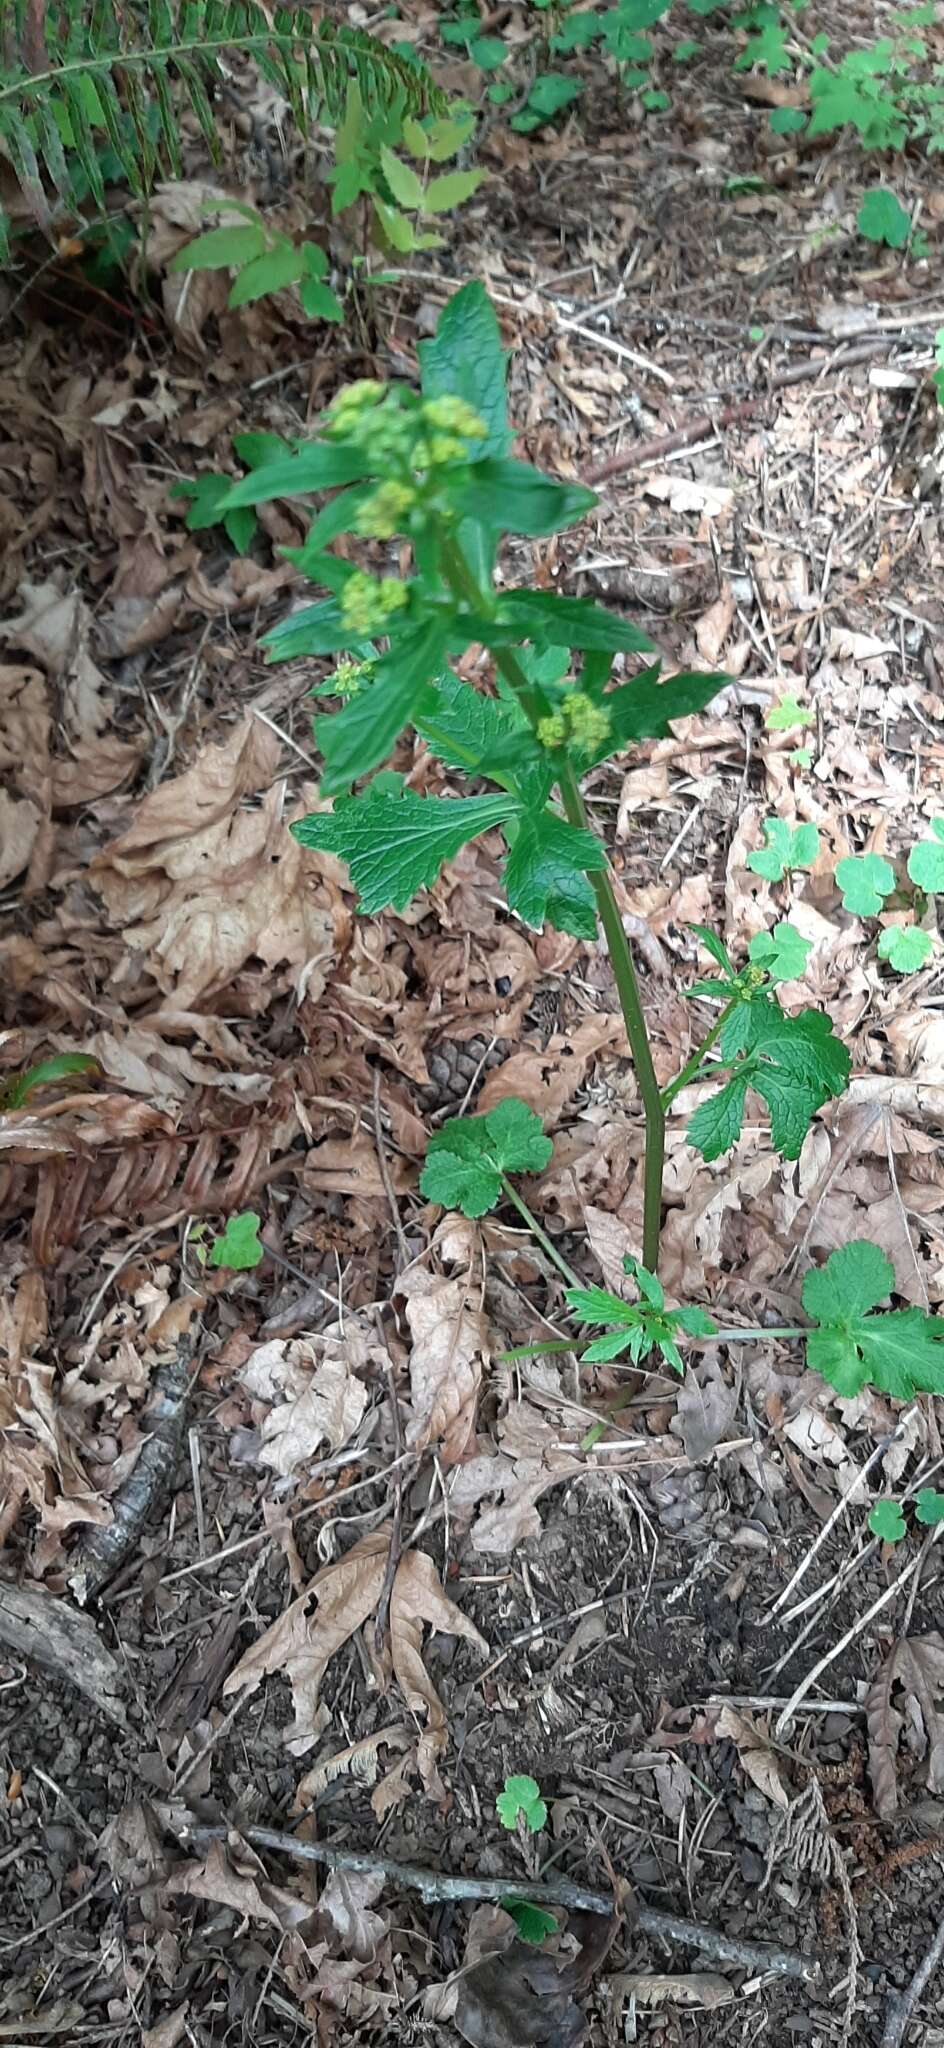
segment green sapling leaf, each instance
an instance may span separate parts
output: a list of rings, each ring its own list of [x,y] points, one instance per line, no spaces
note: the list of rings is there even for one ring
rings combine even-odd
[[[504,1897],[501,1902],[502,1907],[516,1923],[520,1939],[529,1944],[538,1946],[558,1930],[559,1924],[554,1915],[534,1903],[513,1897]]]
[[[902,206],[895,194],[889,188],[877,187],[864,194],[857,217],[857,225],[860,233],[867,239],[897,249],[906,246],[911,230],[911,216]]]
[[[769,709],[765,718],[765,726],[772,731],[783,731],[790,730],[798,726],[806,727],[815,723],[814,715],[809,708],[801,704],[795,695],[788,693]]]
[[[944,1520],[944,1494],[933,1487],[926,1487],[919,1490],[916,1496],[915,1511],[917,1521],[926,1526],[932,1526]]]
[[[508,904],[531,928],[541,930],[545,923],[579,937],[591,939],[596,936],[597,922],[596,902],[586,873],[603,871],[607,865],[606,851],[592,832],[574,826],[547,810],[518,818],[504,874],[504,885]]]
[[[496,1809],[503,1826],[511,1830],[516,1829],[519,1813],[528,1832],[537,1834],[544,1826],[547,1819],[547,1809],[536,1780],[527,1774],[506,1777],[503,1790],[496,1799]]]
[[[931,821],[932,838],[920,841],[913,847],[909,855],[907,867],[910,879],[928,895],[944,891],[944,818],[936,818]]]
[[[773,1144],[787,1159],[797,1158],[813,1117],[829,1098],[841,1094],[848,1083],[851,1061],[847,1048],[833,1035],[831,1023],[826,1014],[810,1009],[788,1017],[773,1000],[762,995],[736,1006],[722,1033],[720,1042],[724,1061],[732,1066],[730,1076],[721,1089],[698,1108],[688,1124],[688,1140],[709,1162],[734,1145],[742,1127],[748,1085],[768,1103]]]
[[[812,866],[819,854],[820,840],[817,828],[807,822],[793,828],[783,819],[774,816],[763,823],[766,847],[747,856],[747,867],[771,882],[780,881],[790,871]]]
[[[762,966],[775,984],[800,978],[805,972],[808,956],[812,948],[812,942],[804,938],[795,927],[782,919],[771,933],[758,933],[749,944],[749,957],[753,964]]]
[[[535,1113],[519,1098],[507,1097],[484,1116],[449,1119],[430,1140],[419,1186],[425,1197],[447,1208],[457,1208],[472,1219],[494,1208],[502,1193],[502,1176],[514,1172],[542,1172],[551,1158],[553,1147]]]
[[[843,907],[855,916],[868,917],[878,915],[882,910],[884,898],[893,892],[896,883],[893,866],[881,856],[870,853],[865,855],[847,857],[837,864],[835,878],[842,892]]]
[[[803,1308],[817,1326],[807,1337],[807,1363],[833,1385],[841,1396],[851,1399],[867,1383],[900,1400],[911,1400],[917,1392],[944,1392],[944,1323],[915,1307],[874,1313],[895,1286],[894,1266],[881,1249],[870,1241],[856,1240],[832,1253],[823,1266],[806,1273],[802,1292]]]
[[[899,1503],[892,1499],[881,1499],[874,1503],[868,1516],[868,1526],[872,1533],[891,1545],[903,1540],[907,1532],[905,1518]]]
[[[338,800],[332,813],[313,814],[294,823],[290,829],[300,843],[336,854],[347,863],[364,912],[369,913],[388,907],[404,910],[418,890],[434,883],[443,865],[466,843],[504,820],[518,808],[513,797],[500,795],[458,799],[422,797],[406,789],[399,795],[371,795],[370,790],[356,797]],[[373,688],[353,703],[368,702],[373,696]]]
[[[880,935],[877,949],[879,958],[888,962],[896,972],[904,974],[916,972],[927,963],[933,951],[933,941],[929,933],[917,926],[894,925],[885,928]]]
[[[260,1217],[256,1212],[246,1211],[229,1217],[223,1234],[214,1239],[210,1249],[208,1262],[212,1266],[226,1268],[237,1271],[249,1270],[258,1266],[265,1254],[265,1249],[258,1236]]]

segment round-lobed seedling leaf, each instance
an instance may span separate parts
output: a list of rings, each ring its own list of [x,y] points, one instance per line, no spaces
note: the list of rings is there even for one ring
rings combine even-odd
[[[944,1520],[944,1494],[933,1487],[927,1487],[919,1490],[916,1496],[915,1512],[917,1521],[926,1526],[932,1526]]]
[[[895,248],[903,248],[907,243],[911,230],[911,217],[888,187],[876,187],[864,195],[857,217],[858,230],[866,239]]]
[[[503,1790],[496,1799],[496,1809],[503,1826],[509,1829],[515,1829],[520,1815],[528,1832],[537,1834],[544,1826],[547,1819],[547,1809],[536,1780],[528,1775],[514,1775],[506,1778]]]
[[[869,917],[880,914],[885,897],[893,892],[895,885],[894,870],[889,862],[877,854],[869,853],[862,856],[847,857],[837,864],[834,877],[842,892],[843,907],[854,916]]]
[[[250,1270],[258,1266],[265,1254],[265,1249],[258,1236],[260,1217],[256,1212],[248,1211],[229,1217],[223,1234],[214,1239],[209,1255],[209,1264],[214,1267],[222,1267],[237,1271]]]
[[[937,818],[931,821],[932,838],[920,841],[912,848],[907,865],[909,878],[928,895],[944,890],[944,818]]]
[[[900,1504],[892,1499],[881,1499],[874,1504],[868,1516],[868,1525],[873,1534],[890,1544],[894,1544],[902,1540],[906,1534],[906,1523]]]
[[[915,972],[926,964],[933,951],[933,944],[930,934],[919,927],[894,925],[886,928],[881,934],[877,948],[879,958],[886,961],[898,973],[906,974]]]

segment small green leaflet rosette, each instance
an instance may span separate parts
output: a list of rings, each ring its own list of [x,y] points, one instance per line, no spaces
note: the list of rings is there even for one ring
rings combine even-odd
[[[477,1218],[495,1207],[501,1195],[504,1176],[511,1172],[541,1172],[552,1157],[552,1141],[544,1135],[539,1118],[523,1101],[509,1096],[484,1116],[451,1119],[431,1138],[419,1186],[424,1196],[446,1208],[458,1209],[469,1218]]]
[[[586,1323],[608,1325],[607,1334],[593,1341],[580,1355],[586,1363],[608,1362],[626,1355],[636,1365],[655,1348],[680,1376],[685,1368],[676,1340],[679,1335],[712,1336],[717,1329],[712,1319],[700,1307],[666,1308],[664,1291],[658,1278],[628,1254],[623,1261],[625,1273],[635,1281],[641,1299],[633,1304],[600,1287],[566,1289],[565,1298],[577,1318]]]

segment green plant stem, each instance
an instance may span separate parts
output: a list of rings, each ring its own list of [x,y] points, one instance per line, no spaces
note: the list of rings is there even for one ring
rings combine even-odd
[[[688,1341],[697,1346],[721,1343],[760,1342],[769,1339],[792,1339],[804,1337],[810,1334],[805,1326],[759,1328],[743,1330],[719,1330],[708,1336],[691,1336]],[[496,1362],[511,1363],[530,1357],[576,1351],[580,1357],[580,1339],[570,1341],[556,1340],[517,1347],[495,1355]]]
[[[589,876],[608,949],[644,1109],[646,1132],[644,1181],[643,1263],[651,1273],[657,1273],[660,1241],[665,1142],[665,1112],[652,1057],[651,1048],[633,960],[609,873],[597,872]],[[481,589],[457,540],[450,534],[441,535],[439,545],[444,574],[454,594],[474,611],[494,611],[494,595]],[[495,664],[514,690],[534,730],[549,708],[542,692],[531,683],[514,651],[506,648],[494,649]],[[575,770],[562,750],[556,776],[566,816],[571,824],[587,830],[587,816]]]
[[[646,1133],[644,1182],[643,1264],[654,1276],[658,1271],[665,1147],[665,1109],[654,1066],[647,1026],[631,951],[609,874],[596,872],[588,876],[594,892],[614,975],[644,1110]],[[573,767],[568,758],[559,771],[558,784],[568,821],[579,828],[587,829],[586,810]]]
[[[735,997],[723,1008],[712,1027],[676,1077],[661,1094],[663,1111],[667,1111],[673,1100],[697,1074],[705,1055],[716,1043],[726,1022],[736,1007],[739,999]]]
[[[495,1362],[512,1363],[537,1356],[573,1352],[578,1349],[578,1340],[569,1341],[561,1340],[516,1347],[499,1354],[494,1354]]]
[[[526,1203],[506,1175],[502,1172],[501,1179],[504,1193],[522,1217],[532,1234],[570,1286],[576,1288],[581,1285],[578,1278],[559,1252],[551,1239],[533,1215]],[[573,1345],[562,1348],[573,1349]]]

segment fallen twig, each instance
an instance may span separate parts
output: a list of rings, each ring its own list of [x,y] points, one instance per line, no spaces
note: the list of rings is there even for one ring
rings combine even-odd
[[[750,416],[765,405],[772,394],[789,386],[869,360],[873,356],[885,353],[898,344],[896,335],[872,338],[836,352],[832,357],[812,358],[787,366],[771,375],[764,389],[748,397],[730,401],[711,413],[701,414],[685,426],[663,435],[635,443],[611,456],[589,473],[588,482],[595,485],[617,475],[665,457]]]
[[[944,1919],[918,1968],[904,1990],[891,1997],[880,2048],[900,2048],[911,2017],[930,1979],[944,1956]]]
[[[180,1338],[174,1358],[160,1365],[155,1373],[152,1398],[145,1421],[151,1425],[132,1470],[114,1498],[112,1522],[90,1530],[78,1551],[77,1567],[69,1576],[69,1586],[81,1604],[97,1595],[131,1555],[151,1513],[171,1484],[182,1446],[187,1413],[194,1345],[192,1337]]]
[[[614,1911],[614,1895],[562,1879],[536,1881],[514,1875],[488,1878],[442,1873],[368,1852],[340,1850],[261,1827],[245,1827],[238,1831],[249,1844],[332,1869],[355,1873],[382,1874],[388,1881],[419,1892],[426,1903],[468,1899],[499,1902],[508,1895],[549,1906],[608,1915]],[[633,1924],[646,1934],[695,1948],[721,1962],[728,1962],[754,1972],[766,1972],[811,1983],[820,1977],[820,1965],[816,1958],[723,1934],[703,1924],[638,1905]],[[225,1826],[195,1827],[185,1831],[198,1849],[231,1833]]]

